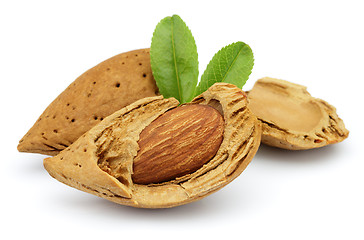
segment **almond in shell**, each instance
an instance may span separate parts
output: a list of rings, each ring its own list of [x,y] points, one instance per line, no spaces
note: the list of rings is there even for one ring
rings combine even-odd
[[[143,208],[164,208],[177,206],[198,200],[220,189],[239,176],[251,161],[259,146],[261,135],[261,128],[260,123],[247,107],[247,98],[244,92],[233,85],[222,83],[216,83],[205,92],[198,96],[190,103],[179,106],[179,102],[175,98],[164,99],[160,96],[144,98],[114,113],[99,123],[58,155],[44,160],[44,165],[49,174],[61,182],[81,190],[120,204]]]

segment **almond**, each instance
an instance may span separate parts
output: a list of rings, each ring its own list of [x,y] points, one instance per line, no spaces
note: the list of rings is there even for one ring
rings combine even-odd
[[[169,111],[155,120],[142,131],[138,142],[140,149],[133,163],[133,182],[140,184],[160,183],[174,179],[191,173],[202,167],[206,163],[215,155],[219,148],[223,139],[224,121],[220,113],[212,107],[204,105],[186,105]]]
[[[217,191],[228,184],[241,174],[251,161],[258,149],[261,139],[261,127],[259,122],[247,106],[247,97],[240,89],[233,85],[224,83],[216,83],[188,104],[180,106],[178,101],[173,98],[165,99],[161,96],[145,98],[137,101],[132,104],[113,113],[83,135],[70,146],[56,156],[44,159],[44,165],[49,174],[58,180],[70,186],[120,204],[141,208],[164,208],[182,205],[201,199]]]
[[[21,152],[39,153],[54,156],[69,146],[83,134],[103,120],[106,117],[116,111],[142,98],[159,95],[157,86],[151,71],[149,49],[140,49],[116,55],[106,60],[85,72],[69,85],[44,111],[32,127],[19,142],[18,149]]]

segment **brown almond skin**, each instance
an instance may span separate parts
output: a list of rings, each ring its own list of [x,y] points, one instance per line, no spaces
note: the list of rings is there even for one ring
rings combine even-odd
[[[138,142],[140,149],[134,160],[132,178],[134,183],[141,184],[162,183],[194,172],[214,157],[220,146],[223,139],[224,124],[224,120],[221,114],[215,109],[209,106],[203,105],[188,105],[176,108],[167,112],[155,120],[142,131]]]

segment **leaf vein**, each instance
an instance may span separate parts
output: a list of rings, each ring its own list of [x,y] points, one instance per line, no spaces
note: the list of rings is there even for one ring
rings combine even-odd
[[[180,82],[179,75],[178,67],[177,65],[176,52],[174,32],[174,27],[173,29],[174,24],[173,17],[171,20],[171,32],[172,36],[171,38],[172,42],[173,62],[174,60],[175,71],[177,83],[178,93],[179,94],[178,99],[181,99],[182,97]]]

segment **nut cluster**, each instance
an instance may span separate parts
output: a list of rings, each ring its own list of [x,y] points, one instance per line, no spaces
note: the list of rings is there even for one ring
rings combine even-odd
[[[278,79],[266,78],[258,80],[248,95],[234,85],[225,83],[216,83],[189,103],[181,105],[175,98],[165,99],[160,96],[151,72],[148,48],[118,55],[100,64],[83,74],[62,93],[44,112],[39,119],[18,144],[19,151],[42,153],[56,156],[44,159],[44,166],[51,176],[70,186],[120,204],[143,208],[161,208],[172,207],[196,201],[220,189],[240,175],[251,161],[258,149],[260,142],[276,147],[294,150],[315,148],[342,141],[349,136],[343,122],[337,115],[335,108],[323,100],[314,98],[307,92],[305,87]]]

